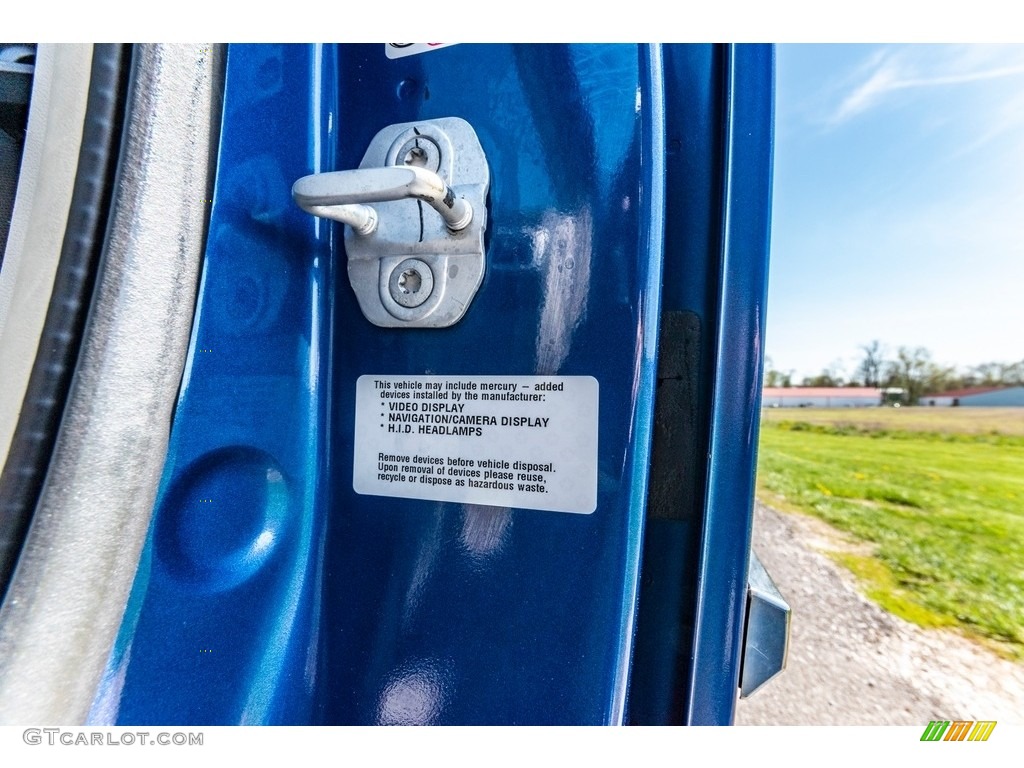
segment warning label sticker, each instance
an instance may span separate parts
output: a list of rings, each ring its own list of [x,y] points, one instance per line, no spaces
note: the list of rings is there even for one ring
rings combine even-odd
[[[424,53],[457,44],[455,43],[388,43],[384,45],[387,59],[396,59],[418,54]]]
[[[587,376],[423,376],[363,375],[357,380],[354,446],[353,487],[360,494],[445,501],[588,514],[595,510],[597,499],[598,414],[599,389],[597,379]]]

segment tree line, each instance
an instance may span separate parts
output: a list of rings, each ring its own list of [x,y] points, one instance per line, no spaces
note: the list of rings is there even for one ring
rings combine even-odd
[[[985,363],[965,368],[940,365],[934,361],[929,350],[923,347],[900,347],[892,357],[878,339],[860,347],[861,359],[852,375],[847,376],[841,361],[834,361],[817,375],[803,378],[798,382],[793,381],[793,371],[775,370],[770,357],[765,360],[764,386],[771,387],[810,386],[821,387],[865,386],[870,387],[898,387],[904,390],[906,403],[916,404],[922,395],[935,394],[970,387],[1024,385],[1024,360],[1012,363],[998,362]]]

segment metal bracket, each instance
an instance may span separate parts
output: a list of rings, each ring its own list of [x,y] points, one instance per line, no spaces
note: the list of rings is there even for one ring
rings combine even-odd
[[[291,192],[298,205],[311,214],[344,223],[349,279],[365,318],[379,327],[441,328],[451,326],[462,318],[482,282],[484,271],[484,238],[489,171],[484,152],[473,128],[464,119],[452,117],[392,125],[380,131],[371,142],[358,169],[307,176],[296,181]]]
[[[751,551],[749,559],[747,610],[740,682],[740,697],[747,698],[785,668],[788,653],[790,622],[790,607],[755,554]]]

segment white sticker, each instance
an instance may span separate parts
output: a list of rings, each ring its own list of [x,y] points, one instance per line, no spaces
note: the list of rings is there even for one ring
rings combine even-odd
[[[396,59],[412,55],[424,53],[457,44],[455,43],[388,43],[384,45],[387,59]]]
[[[597,495],[598,419],[599,382],[591,376],[423,376],[363,375],[357,380],[354,446],[353,487],[358,494],[421,499],[588,514],[596,509]]]

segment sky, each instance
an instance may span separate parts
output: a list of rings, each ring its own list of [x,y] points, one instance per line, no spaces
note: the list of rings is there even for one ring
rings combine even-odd
[[[1024,46],[974,45],[797,45],[777,47],[774,191],[766,351],[775,370],[795,372],[797,380],[834,365],[849,378],[862,358],[860,347],[878,339],[892,356],[900,346],[927,347],[936,362],[961,368],[985,362],[1024,360]]]

